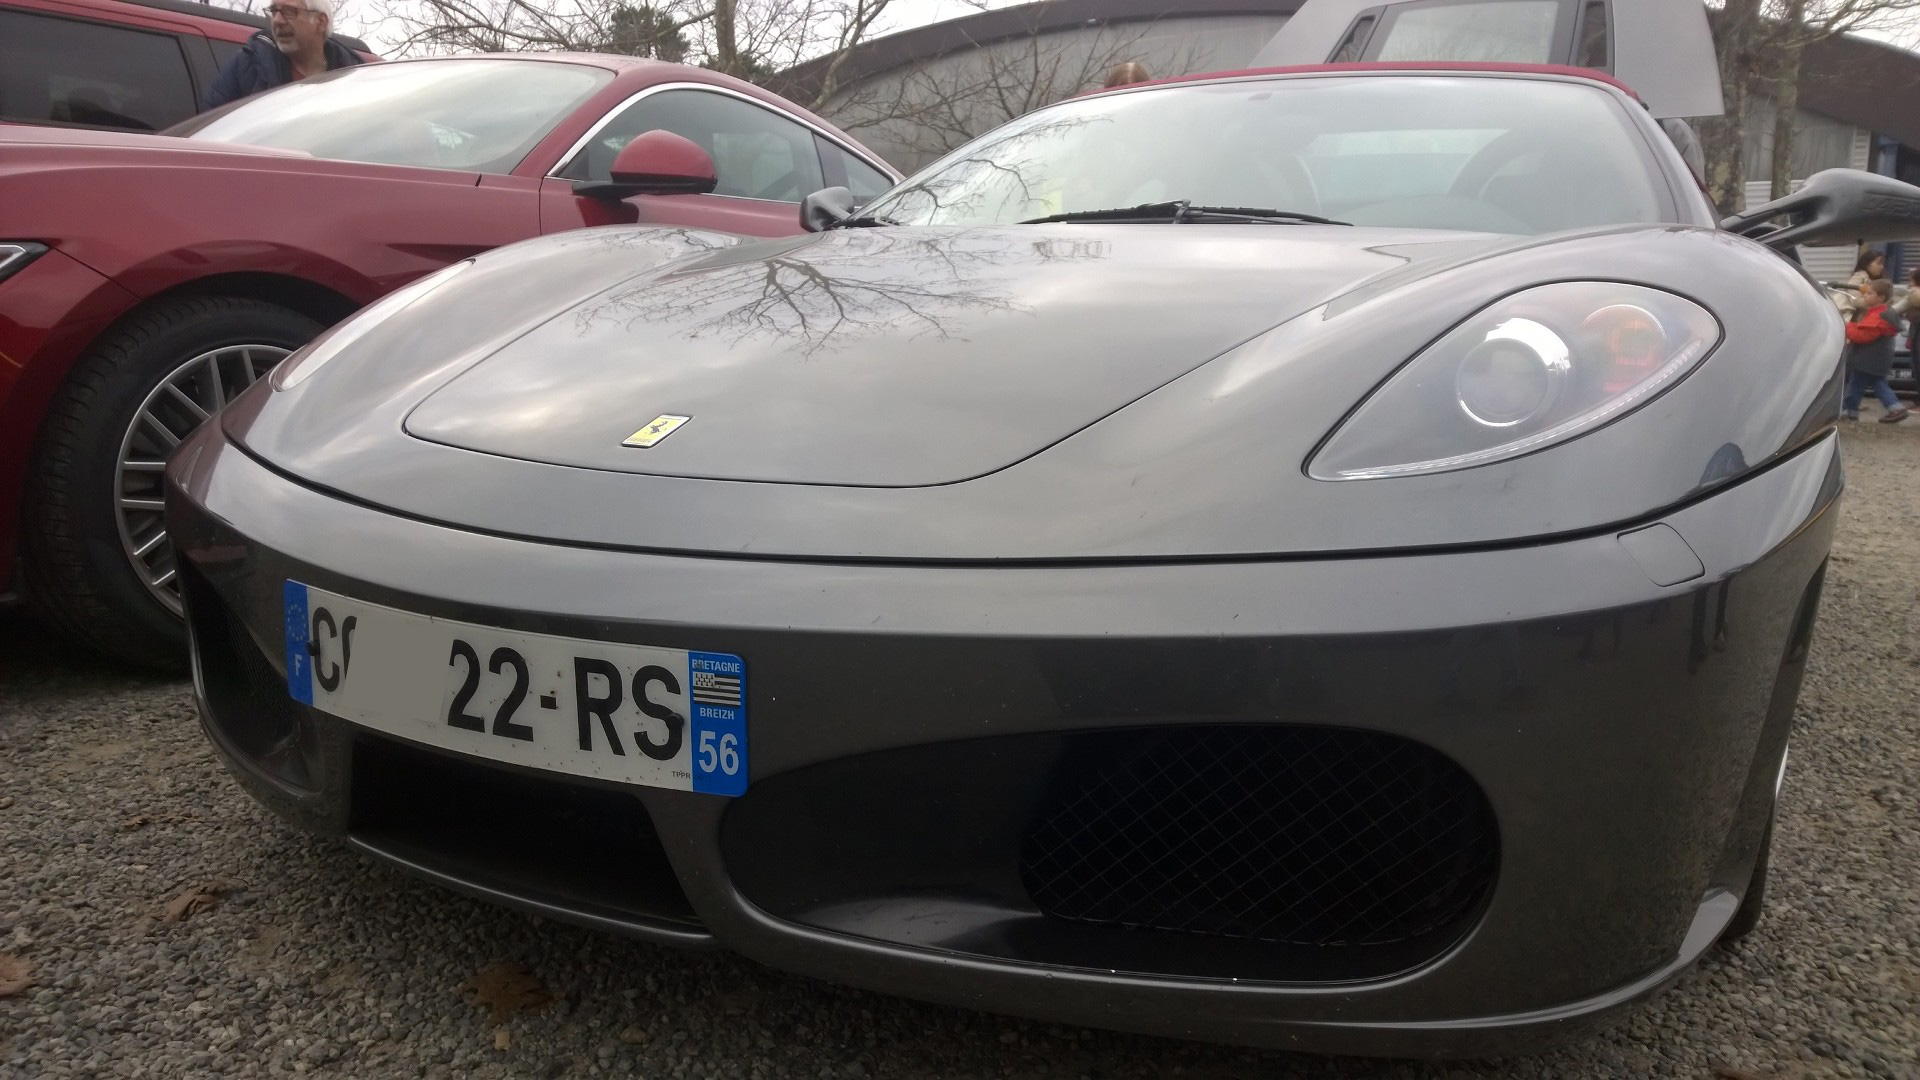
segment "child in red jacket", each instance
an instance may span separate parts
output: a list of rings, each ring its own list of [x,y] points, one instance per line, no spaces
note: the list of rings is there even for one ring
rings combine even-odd
[[[1849,346],[1846,364],[1848,375],[1843,401],[1843,420],[1857,420],[1859,407],[1865,392],[1871,389],[1886,410],[1879,422],[1896,423],[1908,418],[1908,411],[1901,404],[1888,383],[1899,325],[1888,309],[1893,290],[1891,281],[1876,278],[1859,287],[1867,309],[1845,328]]]

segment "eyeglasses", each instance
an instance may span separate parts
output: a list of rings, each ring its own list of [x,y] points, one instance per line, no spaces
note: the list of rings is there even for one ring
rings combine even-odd
[[[304,7],[297,7],[290,5],[273,5],[265,9],[268,17],[284,17],[290,19],[303,15],[315,13],[311,9]]]

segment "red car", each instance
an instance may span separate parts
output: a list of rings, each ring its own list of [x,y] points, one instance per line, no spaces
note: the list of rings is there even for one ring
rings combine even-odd
[[[0,594],[26,594],[58,626],[98,649],[137,661],[174,667],[184,661],[173,551],[161,525],[161,466],[168,452],[229,397],[342,316],[436,268],[505,243],[582,226],[644,222],[774,236],[801,232],[798,203],[815,190],[841,184],[868,198],[892,186],[898,175],[844,133],[778,97],[715,72],[646,60],[581,54],[425,59],[348,68],[233,104],[157,135],[0,126]]]

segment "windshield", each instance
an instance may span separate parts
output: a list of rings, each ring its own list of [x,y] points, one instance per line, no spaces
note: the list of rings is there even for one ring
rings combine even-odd
[[[1447,61],[1543,64],[1551,62],[1561,4],[1560,0],[1460,0],[1444,3],[1394,9],[1380,32],[1373,59],[1384,61]]]
[[[1379,76],[1283,78],[1168,86],[1072,101],[1016,119],[934,163],[864,211],[889,223],[973,225],[1013,223],[1059,214],[1186,199],[1196,205],[1267,208],[1319,215],[1359,225],[1533,234],[1580,227],[1662,221],[1665,205],[1646,146],[1614,99],[1600,88],[1572,83],[1487,77]]]
[[[509,172],[560,120],[614,76],[609,70],[574,64],[503,59],[474,59],[373,64],[348,68],[289,85],[184,123],[170,132],[196,139],[300,150],[319,158],[499,173]]]

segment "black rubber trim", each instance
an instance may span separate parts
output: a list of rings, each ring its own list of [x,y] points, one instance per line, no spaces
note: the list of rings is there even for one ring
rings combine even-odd
[[[717,947],[712,933],[680,922],[566,906],[516,892],[506,891],[484,882],[461,876],[436,866],[433,854],[395,840],[350,833],[346,840],[351,847],[439,885],[485,901],[614,934],[685,948]]]

